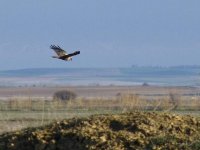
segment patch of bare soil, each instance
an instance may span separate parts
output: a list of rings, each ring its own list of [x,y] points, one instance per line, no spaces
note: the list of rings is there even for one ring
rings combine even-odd
[[[7,149],[11,150],[18,149],[22,150],[33,149],[41,150],[68,149],[200,149],[200,119],[190,116],[164,113],[144,112],[133,112],[131,113],[113,115],[96,115],[86,118],[75,118],[53,123],[39,128],[30,128],[15,132],[10,133],[6,133],[0,136],[0,149]]]

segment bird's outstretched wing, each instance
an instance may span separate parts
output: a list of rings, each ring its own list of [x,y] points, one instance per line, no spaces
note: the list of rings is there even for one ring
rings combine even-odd
[[[61,58],[63,58],[63,59],[67,58],[80,54],[80,51],[74,51],[76,52],[72,53],[62,56]]]
[[[80,54],[80,51],[75,51],[74,53],[68,54],[68,57],[70,57]]]
[[[50,48],[54,50],[59,57],[61,57],[67,55],[66,51],[59,47],[60,46],[51,45]]]

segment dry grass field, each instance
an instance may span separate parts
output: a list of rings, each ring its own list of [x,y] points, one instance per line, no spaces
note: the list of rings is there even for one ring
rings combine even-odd
[[[149,111],[175,111],[179,113],[193,114],[198,115],[200,108],[200,98],[198,94],[199,90],[198,88],[182,87],[151,87],[135,86],[131,87],[115,86],[110,86],[104,87],[100,86],[94,87],[86,87],[81,87],[46,87],[16,88],[4,88],[0,89],[2,99],[0,102],[0,133],[17,130],[26,127],[40,126],[41,125],[47,124],[53,121],[58,120],[75,117],[82,117],[89,116],[95,114],[107,114],[124,113],[124,112],[144,110]],[[73,100],[66,101],[54,100],[52,98],[54,92],[65,89],[73,91],[77,94],[77,98]]]
[[[92,115],[100,115],[104,114],[111,115],[118,115],[131,112],[157,112],[158,115],[164,113],[169,114],[173,113],[177,115],[185,116],[190,115],[196,118],[199,118],[200,108],[199,88],[181,87],[144,87],[140,86],[130,87],[109,86],[107,87],[59,87],[57,91],[66,89],[73,91],[78,95],[76,99],[65,101],[54,99],[52,97],[54,92],[56,92],[56,87],[42,88],[37,89],[36,87],[27,89],[21,88],[14,89],[14,88],[0,90],[0,94],[2,92],[5,94],[13,93],[13,95],[8,95],[6,96],[2,94],[2,99],[0,102],[0,134],[2,134],[1,138],[8,140],[10,136],[4,133],[11,131],[15,133],[22,129],[36,127],[32,130],[36,130],[38,126],[42,126],[50,124],[53,122],[59,122],[64,119],[77,118],[86,118]],[[148,145],[152,148],[154,146],[149,143]],[[167,136],[162,138],[168,138]]]
[[[147,98],[155,97],[164,96],[168,95],[170,92],[174,92],[181,95],[188,96],[196,96],[200,95],[200,89],[196,87],[186,87],[188,86],[182,87],[177,87],[171,86],[173,87],[163,86],[117,86],[111,85],[109,86],[61,86],[55,87],[57,86],[49,87],[1,87],[0,90],[0,100],[6,99],[21,98],[26,98],[26,100],[29,96],[32,100],[33,98],[46,99],[52,99],[52,95],[56,92],[58,91],[67,90],[73,91],[79,96],[77,97],[86,98],[110,98],[115,97],[118,93],[125,94],[138,94]]]

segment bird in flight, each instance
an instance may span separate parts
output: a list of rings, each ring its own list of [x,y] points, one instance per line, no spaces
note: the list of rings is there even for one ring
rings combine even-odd
[[[72,53],[69,54],[65,53],[67,52],[58,46],[52,45],[49,47],[54,50],[57,55],[58,56],[53,56],[51,57],[55,58],[67,61],[72,61],[72,56],[74,56],[80,54],[80,51],[76,51]]]

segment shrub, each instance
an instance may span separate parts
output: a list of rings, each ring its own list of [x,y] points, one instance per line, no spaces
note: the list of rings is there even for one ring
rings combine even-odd
[[[141,85],[144,86],[148,86],[150,85],[146,82],[145,82]]]
[[[54,93],[53,98],[55,100],[63,100],[63,101],[75,99],[77,97],[76,93],[75,93],[71,91],[66,90],[62,91],[58,91]]]
[[[180,96],[180,95],[174,92],[170,92],[169,95],[169,103],[172,104],[174,110],[177,109],[178,105],[179,107],[181,97]]]

